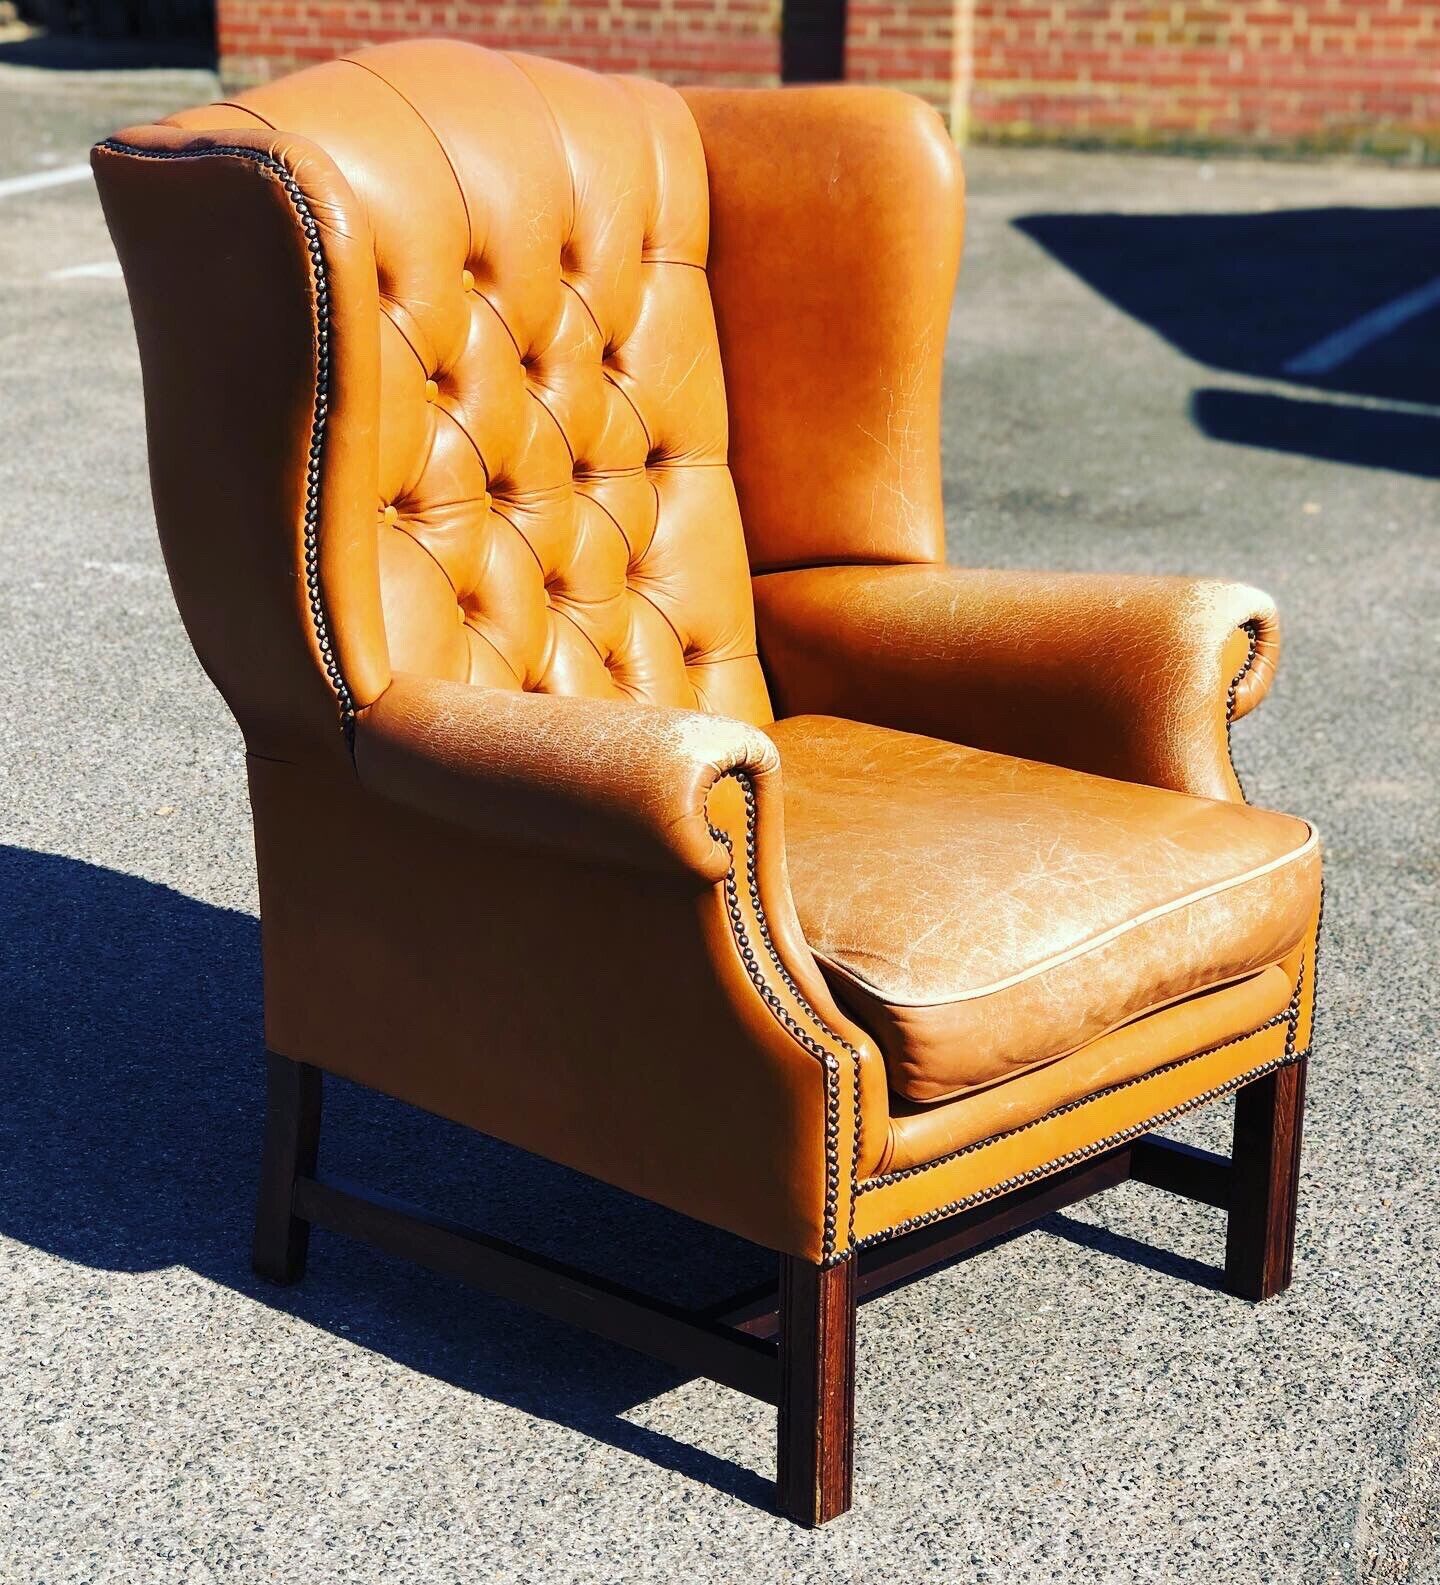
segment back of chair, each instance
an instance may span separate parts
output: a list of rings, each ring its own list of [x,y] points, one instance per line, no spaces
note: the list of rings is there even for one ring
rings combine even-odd
[[[343,603],[377,580],[390,668],[478,684],[696,708],[764,722],[772,713],[756,650],[749,568],[728,457],[726,396],[706,269],[709,211],[705,157],[694,121],[681,96],[663,86],[448,42],[398,43],[314,68],[220,104],[175,116],[167,125],[209,137],[234,128],[266,143],[306,191],[320,154],[334,164],[294,218],[298,232],[314,216],[315,291],[325,297],[318,334],[331,388],[320,393],[323,453],[306,486],[311,509],[343,458],[353,476],[338,486],[364,524],[332,524],[354,561],[365,560],[364,533],[374,536],[376,573],[326,579],[323,546],[301,548],[337,650],[358,619]],[[182,427],[193,407],[185,389],[152,390],[198,378],[153,344],[178,334],[203,337],[235,304],[209,297],[205,325],[175,325],[190,306],[167,296],[159,309],[136,303],[155,448],[156,402]],[[157,476],[157,510],[166,542],[215,534],[212,513],[163,489]],[[373,308],[355,290],[355,254],[373,258]],[[252,243],[237,212],[223,248],[244,262]],[[134,216],[106,192],[123,257]],[[244,381],[244,373],[211,364],[206,378]],[[261,472],[276,461],[257,449],[244,465]],[[264,535],[268,526],[252,520],[228,531]],[[203,658],[209,641],[185,612]],[[374,495],[353,488],[357,468]],[[248,268],[267,269],[258,247]]]

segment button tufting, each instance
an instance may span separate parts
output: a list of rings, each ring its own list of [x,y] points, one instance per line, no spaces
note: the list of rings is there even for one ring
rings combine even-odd
[[[729,571],[744,555],[711,556],[715,540],[743,548],[743,534],[724,462],[725,399],[707,279],[701,269],[640,266],[635,250],[700,263],[707,201],[703,156],[676,101],[663,125],[651,125],[650,104],[565,76],[566,121],[620,117],[612,139],[572,172],[566,136],[555,137],[544,95],[516,83],[510,65],[496,65],[515,127],[491,126],[498,143],[461,175],[466,203],[445,188],[443,216],[422,215],[403,193],[421,180],[379,131],[372,152],[377,163],[394,156],[401,199],[372,214],[386,351],[379,378],[379,476],[376,543],[385,555],[380,577],[393,621],[388,637],[396,670],[514,681],[528,690],[631,697],[692,709],[697,685],[713,677],[713,697],[700,706],[768,720],[769,707],[753,644],[749,578]],[[734,664],[678,641],[671,621],[705,634],[739,632]],[[437,87],[437,115],[469,115]],[[516,166],[505,169],[505,138],[514,130]],[[385,96],[386,114],[413,114]],[[356,154],[364,185],[370,158]],[[423,157],[445,176],[428,144]]]

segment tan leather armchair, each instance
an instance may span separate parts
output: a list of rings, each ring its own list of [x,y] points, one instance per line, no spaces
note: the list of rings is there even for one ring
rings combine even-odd
[[[245,732],[259,865],[271,1082],[254,1261],[278,1281],[299,1278],[311,1223],[356,1233],[779,1404],[779,1501],[799,1521],[821,1523],[849,1505],[856,1299],[1128,1176],[1229,1208],[1227,1280],[1258,1299],[1289,1282],[1304,1063],[1310,1040],[1321,861],[1307,824],[1245,805],[1229,761],[1228,728],[1267,691],[1278,645],[1275,610],[1256,590],[1204,581],[968,571],[943,565],[938,422],[942,349],[961,242],[961,168],[939,119],[907,96],[860,88],[687,92],[434,41],[386,46],[106,140],[93,162],[131,295],[142,360],[157,518],[176,597],[196,650]],[[340,1074],[574,1167],[779,1252],[777,1291],[721,1314],[693,1315],[328,1180],[316,1172],[321,1071]],[[1186,1150],[1150,1133],[1165,1118],[1238,1092],[1234,1159]]]

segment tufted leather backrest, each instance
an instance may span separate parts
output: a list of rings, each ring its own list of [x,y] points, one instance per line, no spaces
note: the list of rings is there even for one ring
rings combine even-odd
[[[337,218],[344,228],[369,228],[379,302],[376,532],[385,633],[393,669],[477,684],[697,708],[764,723],[773,715],[756,651],[749,567],[728,456],[727,404],[706,268],[709,222],[706,161],[691,113],[676,92],[653,82],[603,77],[558,63],[430,40],[386,46],[298,73],[223,104],[171,118],[185,128],[264,127],[310,140],[335,162],[361,213]]]

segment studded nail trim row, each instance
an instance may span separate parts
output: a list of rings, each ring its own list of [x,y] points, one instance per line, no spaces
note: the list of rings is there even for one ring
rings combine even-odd
[[[732,860],[724,882],[727,911],[739,952],[750,980],[777,1021],[823,1068],[825,1088],[825,1140],[826,1172],[821,1265],[832,1266],[848,1258],[854,1245],[854,1220],[861,1135],[860,1057],[852,1045],[826,1025],[801,992],[775,949],[761,903],[756,863],[756,797],[752,778],[741,771],[724,773],[740,783],[746,810],[746,881],[749,899],[764,950],[779,978],[818,1031],[846,1051],[851,1059],[854,1136],[850,1159],[850,1194],[846,1250],[837,1250],[838,1228],[840,1103],[838,1059],[796,1020],[767,981],[747,932],[739,896],[733,845],[728,833],[711,824],[711,836],[725,847]]]
[[[1286,1007],[1253,1029],[1150,1071],[1069,1102],[1014,1128],[965,1145],[934,1159],[862,1180],[857,1187],[862,1195],[923,1174],[1120,1092],[1200,1060],[1266,1031],[1288,1023],[1290,1030],[1286,1050],[1292,1050],[1304,973],[1303,963],[1295,991]]]
[[[1245,1035],[1237,1036],[1155,1072],[1166,1072],[1260,1033],[1283,1022],[1288,1024],[1284,1054],[1126,1129],[1012,1177],[999,1184],[881,1230],[854,1243],[855,1253],[988,1201],[1116,1147],[1209,1102],[1224,1097],[1273,1072],[1307,1059],[1310,1048],[1297,1053],[1294,1048],[1302,997],[1306,981],[1306,963],[1302,957],[1294,993],[1286,1009]],[[921,1167],[906,1169],[885,1179],[870,1179],[860,1185],[860,1191],[909,1176],[1008,1136],[998,1135]],[[1119,1085],[1046,1115],[1054,1116],[1156,1076],[1152,1073]],[[1312,992],[1318,980],[1318,944],[1323,915],[1324,892],[1322,887],[1310,973]]]
[[[1234,765],[1233,752],[1233,728],[1239,689],[1255,663],[1259,646],[1259,624],[1252,620],[1242,624],[1250,639],[1249,649],[1244,663],[1229,685],[1226,700],[1226,736],[1227,752],[1232,772],[1243,799],[1248,802],[1243,784]]]
[[[1115,1148],[1148,1132],[1153,1128],[1210,1102],[1228,1095],[1258,1079],[1303,1059],[1309,1052],[1288,1054],[1260,1065],[1188,1100],[1094,1143],[1070,1152],[988,1188],[896,1224],[859,1240],[853,1248],[858,1252],[1009,1193],[1028,1184]]]

